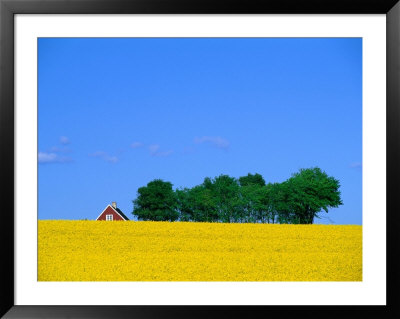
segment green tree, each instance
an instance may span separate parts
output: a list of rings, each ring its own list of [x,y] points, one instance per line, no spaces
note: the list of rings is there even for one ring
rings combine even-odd
[[[177,203],[177,208],[179,215],[179,220],[182,221],[193,221],[193,211],[192,206],[189,200],[189,195],[190,189],[188,188],[184,188],[182,189],[178,189],[175,191],[176,195]]]
[[[176,191],[177,195],[178,203],[178,208],[180,215],[180,220],[185,221],[212,222],[218,221],[218,216],[215,202],[214,197],[210,189],[208,189],[203,185],[199,185],[189,189],[187,188]]]
[[[254,185],[265,186],[266,184],[264,179],[261,175],[257,173],[253,175],[253,174],[248,173],[248,175],[247,176],[243,176],[239,178],[239,183],[241,187],[245,186]]]
[[[268,218],[266,202],[266,184],[264,178],[259,173],[253,174],[248,173],[248,176],[243,176],[238,179],[240,185],[240,189],[242,204],[242,214],[240,222],[261,222],[263,223],[268,222]]]
[[[249,174],[236,179],[227,175],[221,175],[212,179],[207,177],[202,184],[191,188],[178,189],[174,193],[171,183],[160,180],[155,180],[149,183],[144,187],[139,188],[137,199],[133,201],[134,205],[133,213],[140,220],[175,221],[173,220],[208,222],[246,222],[311,224],[321,211],[327,212],[330,208],[342,205],[339,188],[339,181],[323,172],[319,167],[300,170],[282,183],[267,184],[260,174]]]
[[[242,215],[241,205],[242,203],[240,196],[240,185],[236,179],[227,175],[221,175],[213,179],[207,178],[206,177],[202,185],[205,189],[209,191],[212,196],[212,202],[214,206],[214,212],[218,215],[218,220],[224,222],[236,222],[240,220]]]
[[[286,182],[282,183],[280,198],[275,200],[281,201],[280,206],[278,209],[281,217],[288,218],[289,221],[304,224],[312,224],[320,212],[324,211],[327,213],[329,209],[343,204],[341,198],[341,194],[339,190],[340,184],[338,180],[328,175],[319,168],[315,167],[316,168],[302,169],[297,173],[293,174]]]
[[[132,214],[136,216],[140,220],[165,221],[174,221],[178,219],[179,215],[177,209],[177,199],[175,193],[172,188],[172,184],[169,182],[165,182],[159,178],[148,183],[147,186],[141,187],[138,190],[137,198],[133,201],[134,207]]]
[[[267,190],[266,194],[267,207],[269,222],[274,223],[280,223],[284,224],[293,223],[298,223],[298,220],[293,210],[291,203],[291,192],[288,187],[288,183],[286,182],[269,184],[266,186]]]
[[[259,184],[248,184],[245,186],[241,186],[240,190],[242,203],[242,211],[243,215],[240,222],[253,222],[269,223],[268,201],[267,192],[267,187]]]

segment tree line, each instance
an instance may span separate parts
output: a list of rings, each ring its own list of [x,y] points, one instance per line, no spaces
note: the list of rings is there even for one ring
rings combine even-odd
[[[342,205],[341,194],[339,190],[340,184],[338,180],[328,175],[318,167],[300,170],[282,183],[266,183],[263,177],[258,173],[236,178],[224,174],[214,178],[206,177],[202,184],[189,188],[182,188],[173,190],[173,185],[169,182],[157,178],[137,190],[137,198],[133,201],[133,214],[138,220],[151,221],[178,221],[240,223],[277,223],[300,224],[312,224],[322,211],[328,212],[328,209]]]

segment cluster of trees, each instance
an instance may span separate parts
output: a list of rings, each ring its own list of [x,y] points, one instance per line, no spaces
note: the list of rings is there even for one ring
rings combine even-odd
[[[158,179],[151,181],[147,185],[138,189],[137,198],[133,201],[134,207],[132,214],[140,220],[165,221],[181,221],[258,223],[279,223],[312,224],[320,212],[342,205],[339,189],[340,185],[338,180],[328,175],[319,168],[300,169],[301,170],[282,183],[266,183],[263,177],[259,174],[248,174],[237,179],[226,175],[221,175],[212,179],[207,177],[202,184],[193,187],[173,190],[173,185],[169,182]]]

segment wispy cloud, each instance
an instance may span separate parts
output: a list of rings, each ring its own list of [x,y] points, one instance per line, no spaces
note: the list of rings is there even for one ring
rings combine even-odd
[[[71,151],[72,150],[68,147],[64,147],[64,146],[62,147],[54,146],[50,148],[50,151],[56,153],[70,153]]]
[[[230,145],[229,141],[221,137],[217,136],[205,136],[201,137],[197,137],[194,139],[194,143],[198,144],[202,144],[205,143],[210,144],[220,149],[228,149]]]
[[[59,156],[58,154],[54,153],[43,152],[39,152],[38,155],[38,162],[42,164],[49,163],[63,163],[72,162],[72,159],[68,157]]]
[[[102,151],[99,151],[89,154],[90,157],[94,157],[99,158],[107,162],[113,163],[117,163],[119,161],[118,157],[109,155],[108,153]]]
[[[60,142],[63,146],[64,145],[70,144],[70,142],[69,138],[65,136],[61,136],[60,138]]]
[[[38,162],[42,164],[49,163],[65,163],[72,162],[72,158],[71,158],[67,156],[61,156],[60,153],[68,153],[72,151],[66,146],[64,145],[70,144],[70,140],[65,136],[61,136],[59,140],[59,142],[63,145],[61,146],[55,146],[51,147],[49,151],[43,151],[38,153]]]
[[[160,148],[160,145],[156,144],[153,144],[148,147],[148,148],[150,152],[151,155],[155,154]]]
[[[356,168],[354,169],[358,168],[362,168],[362,163],[360,162],[354,162],[350,164],[350,168]]]
[[[160,149],[160,145],[158,144],[153,144],[148,147],[151,156],[160,157],[166,157],[172,154],[174,152],[171,150],[165,151],[161,151]]]
[[[139,142],[134,142],[129,146],[134,149],[138,148],[143,147],[143,143]]]

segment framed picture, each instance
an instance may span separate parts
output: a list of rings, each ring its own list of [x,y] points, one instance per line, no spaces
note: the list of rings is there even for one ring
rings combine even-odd
[[[3,265],[1,314],[8,318],[96,317],[100,318],[225,316],[240,312],[244,315],[305,315],[351,316],[361,313],[392,318],[397,312],[395,247],[397,243],[395,200],[397,195],[399,114],[399,5],[396,0],[347,3],[300,1],[235,4],[172,1],[15,1],[1,1],[1,108],[2,178],[7,186],[3,192]]]

